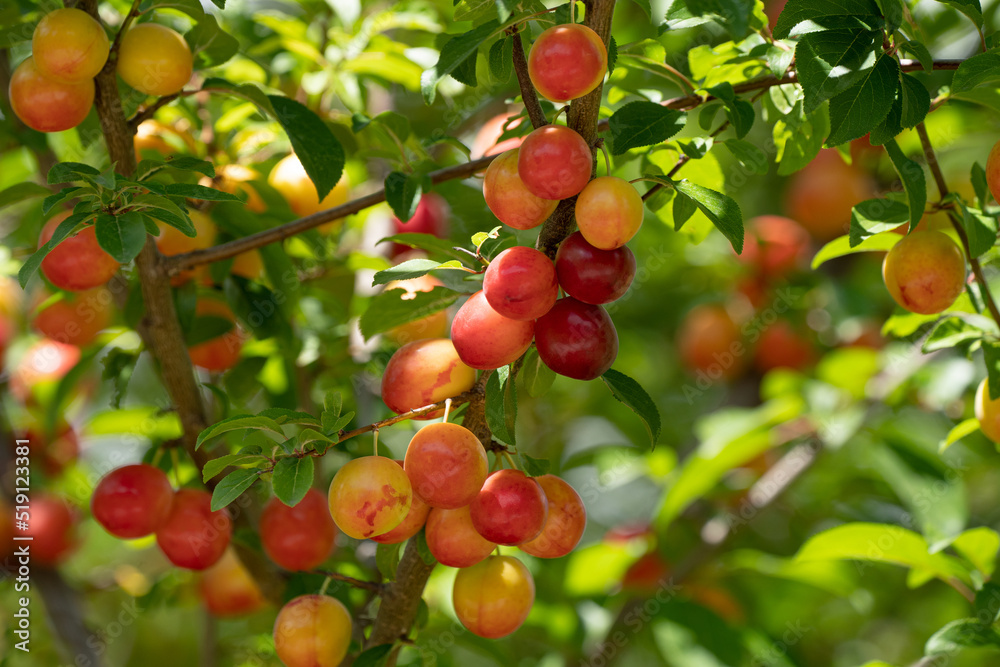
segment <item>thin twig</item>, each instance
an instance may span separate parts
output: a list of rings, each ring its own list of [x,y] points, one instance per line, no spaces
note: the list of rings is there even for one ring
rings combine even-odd
[[[133,20],[140,15],[139,7],[142,0],[134,0],[129,11],[125,16],[112,44],[110,48],[110,52],[109,59],[113,59],[117,60],[117,55],[120,49],[120,45],[123,38]]]
[[[377,594],[381,594],[386,589],[386,585],[374,582],[370,582],[334,572],[325,570],[313,570],[307,574],[320,575],[332,580],[339,581],[361,589],[372,591]]]
[[[959,238],[973,272],[976,281],[980,288],[986,306],[995,322],[1000,326],[1000,312],[991,292],[978,258],[973,256],[968,236],[956,211],[953,203],[943,203],[944,198],[948,196],[949,190],[925,126],[922,121],[916,128],[923,150],[925,158],[936,183],[939,193],[941,206],[946,212]]]
[[[531,82],[521,36],[519,32],[512,35],[513,45],[513,66],[518,82],[523,103],[533,127],[538,128],[548,124],[537,95],[535,88]]]

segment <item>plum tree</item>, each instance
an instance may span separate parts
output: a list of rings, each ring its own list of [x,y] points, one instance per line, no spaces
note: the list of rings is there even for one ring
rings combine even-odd
[[[177,567],[194,570],[204,570],[220,560],[230,543],[232,532],[232,521],[225,510],[211,511],[211,494],[198,489],[181,488],[175,493],[168,516],[156,531],[156,541],[163,554]]]
[[[602,82],[607,68],[607,49],[600,37],[593,29],[580,24],[555,25],[542,32],[532,45],[528,58],[528,72],[532,83],[541,95],[554,102],[565,102],[579,98],[591,92]]]
[[[513,362],[528,349],[534,335],[535,323],[530,320],[522,321],[514,320],[499,314],[491,307],[485,296],[484,291],[474,293],[462,306],[452,321],[451,335],[454,346],[461,360],[471,368],[482,369],[495,369]]]
[[[314,569],[328,559],[335,547],[337,532],[326,498],[317,489],[309,489],[301,501],[293,507],[289,507],[276,497],[270,500],[261,514],[259,525],[262,548],[271,560],[287,570],[294,571]]]
[[[140,538],[155,533],[166,521],[170,514],[174,496],[174,492],[166,475],[162,470],[147,464],[136,464],[120,467],[110,472],[102,478],[95,488],[91,500],[91,511],[96,521],[114,536],[126,539]]]
[[[471,431],[460,425],[449,423],[436,423],[425,426],[415,434],[408,445],[404,461],[404,468],[416,494],[433,508],[455,509],[469,504],[479,492],[487,476],[489,464],[486,452],[481,442]]]
[[[147,95],[166,96],[179,92],[191,78],[193,70],[193,58],[190,48],[182,35],[166,26],[154,23],[141,23],[130,28],[122,38],[118,54],[117,72],[123,81],[136,90]]]
[[[909,311],[922,314],[939,313],[947,309],[964,290],[966,275],[965,257],[957,244],[948,236],[941,232],[930,230],[913,232],[899,241],[886,255],[882,267],[883,278],[890,294],[899,305]]]
[[[506,636],[518,629],[525,621],[534,603],[535,593],[534,579],[523,563],[511,556],[492,556],[476,565],[459,571],[454,583],[452,597],[456,614],[463,626],[478,636],[494,639]]]
[[[49,12],[38,23],[32,35],[32,52],[35,65],[44,76],[65,83],[76,83],[91,80],[103,67],[110,52],[110,42],[101,24],[84,11],[74,8],[63,8]]]
[[[484,275],[483,292],[486,300],[495,312],[504,317],[516,320],[535,320],[546,314],[558,300],[559,285],[554,264],[547,256],[537,250],[519,245],[502,251],[490,263]]]
[[[338,528],[347,535],[356,539],[363,539],[384,534],[396,527],[406,518],[412,504],[413,491],[411,483],[405,472],[391,459],[378,456],[368,456],[351,460],[339,469],[331,483],[328,496],[330,512]]]
[[[41,262],[41,270],[52,284],[58,288],[70,291],[84,291],[106,284],[119,269],[120,264],[100,246],[97,240],[95,227],[91,224],[60,242]],[[43,226],[39,240],[40,247],[51,239],[57,227],[70,214],[67,212],[56,215]]]
[[[17,117],[27,126],[40,132],[58,132],[74,128],[86,118],[94,102],[95,86],[92,78],[73,83],[63,82],[48,78],[39,71],[35,64],[33,57],[29,57],[16,68],[11,76],[8,91],[11,107]]]
[[[383,372],[381,387],[381,398],[391,410],[400,414],[455,396],[471,389],[475,381],[475,371],[462,361],[452,341],[445,338],[420,340],[408,343],[395,352]],[[417,419],[430,419],[440,417],[443,413],[443,409],[417,417]]]
[[[352,625],[350,613],[340,600],[324,595],[302,595],[291,600],[283,606],[276,618],[273,633],[276,654],[286,667],[338,667],[346,655],[351,641]]]
[[[229,618],[248,615],[266,606],[266,601],[255,580],[243,565],[230,546],[220,560],[202,572],[199,577],[199,592],[209,613],[220,618]]]
[[[519,157],[519,148],[513,148],[494,160],[487,169],[483,184],[483,194],[488,207],[501,222],[515,229],[526,230],[539,226],[555,211],[558,201],[537,196],[529,190],[521,179],[518,169]]]

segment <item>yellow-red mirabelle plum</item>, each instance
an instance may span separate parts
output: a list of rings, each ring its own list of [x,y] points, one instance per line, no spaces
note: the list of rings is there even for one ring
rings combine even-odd
[[[890,249],[883,262],[883,277],[889,293],[900,306],[911,312],[922,314],[935,314],[946,310],[963,291],[966,279],[966,265],[962,250],[949,236],[939,231],[913,231]]]
[[[114,258],[101,248],[97,240],[94,225],[89,225],[77,233],[66,238],[55,247],[41,262],[41,270],[50,282],[61,289],[78,292],[92,289],[108,282],[121,266]],[[51,239],[57,227],[69,214],[68,212],[54,217],[45,224],[40,235],[39,246],[43,245]]]
[[[990,398],[988,380],[984,379],[980,384],[975,395],[975,416],[979,422],[981,430],[985,436],[994,442],[1000,443],[1000,399],[994,400]]]
[[[567,555],[574,549],[581,539],[586,526],[586,512],[582,499],[569,483],[554,475],[548,474],[536,478],[537,483],[541,486],[548,502],[548,514],[542,533],[535,538],[519,545],[520,549],[536,557],[549,558],[558,558]]]
[[[533,194],[544,199],[559,200],[568,198],[580,193],[590,180],[593,163],[593,153],[582,136],[568,127],[549,124],[533,131],[523,140],[518,153],[518,173],[525,187]]]
[[[100,72],[108,58],[110,47],[109,39],[100,23],[84,11],[73,8],[61,8],[46,14],[37,24],[32,37],[32,53],[35,60],[35,65],[44,76],[65,83],[77,83],[91,80]]]
[[[405,541],[414,536],[425,526],[431,507],[414,490],[411,507],[409,511],[401,523],[386,533],[370,538],[375,542],[382,544],[397,544]],[[404,461],[394,460],[400,467],[404,467]],[[412,477],[410,486],[413,486]]]
[[[454,397],[471,389],[475,382],[475,371],[462,361],[451,340],[444,338],[433,338],[411,342],[398,349],[390,359],[383,374],[381,389],[382,399],[391,410],[399,414]],[[421,416],[416,419],[432,419],[443,415],[443,409]]]
[[[519,628],[528,616],[534,601],[535,589],[533,578],[527,568],[518,559],[508,556],[492,556],[477,564],[459,571],[453,586],[453,602],[456,614],[463,626],[480,637],[495,639],[507,636]]]
[[[518,172],[519,149],[515,148],[494,159],[487,169],[483,183],[483,194],[488,207],[501,222],[515,229],[526,230],[537,227],[552,215],[558,204],[558,200],[545,199],[534,194],[526,187]]]
[[[104,287],[98,287],[91,290],[77,293],[62,293],[62,297],[37,310],[32,321],[33,328],[46,337],[60,342],[78,346],[86,346],[94,340],[99,332],[106,328],[110,323],[114,312],[113,299],[109,290]],[[36,309],[44,304],[52,298],[52,293],[43,287],[35,295],[33,300]]]
[[[576,201],[575,214],[580,232],[588,243],[602,250],[613,250],[624,245],[637,233],[643,221],[644,209],[642,198],[632,184],[621,178],[610,176],[595,178],[583,190]]]
[[[528,349],[534,336],[535,322],[530,320],[522,321],[510,319],[496,312],[486,299],[484,291],[480,290],[469,298],[454,317],[451,330],[452,340],[461,360],[470,367],[480,369],[495,369],[514,362]]]
[[[41,73],[36,66],[33,58],[29,57],[16,68],[11,77],[8,92],[12,110],[23,123],[32,129],[42,132],[57,132],[67,130],[77,126],[85,119],[93,105],[95,93],[95,84],[91,78],[75,83],[67,83],[48,78]]]
[[[195,344],[188,348],[189,355],[193,364],[199,367],[210,371],[219,372],[232,368],[239,360],[242,347],[247,335],[236,321],[232,311],[226,303],[218,299],[210,297],[198,298],[195,310],[196,317],[212,317],[225,319],[233,322],[233,328],[227,332],[212,339]]]
[[[350,614],[346,607],[337,599],[324,595],[304,595],[292,599],[280,611],[276,619],[273,632],[275,649],[278,657],[286,667],[338,667],[346,655],[351,641],[352,623]]]
[[[607,49],[599,36],[592,28],[579,24],[565,24],[551,27],[542,32],[532,45],[528,60],[528,72],[533,85],[542,96],[554,102],[566,102],[582,97],[595,89],[602,82],[607,69]]]
[[[146,95],[165,96],[179,92],[190,79],[193,71],[193,58],[190,48],[182,35],[163,25],[152,23],[141,23],[130,28],[120,42],[117,69],[119,76],[131,87]]]
[[[406,517],[412,504],[412,486],[405,472],[394,460],[379,456],[367,456],[351,460],[339,469],[331,483],[328,496],[330,512],[338,528],[347,535],[356,539],[364,539],[386,533],[399,525]]]
[[[466,568],[480,562],[489,556],[497,546],[478,533],[472,523],[469,506],[454,509],[432,508],[426,522],[425,535],[429,550],[438,562],[449,567]]]
[[[404,468],[416,493],[431,507],[454,509],[467,505],[477,496],[487,476],[489,464],[485,449],[474,433],[461,425],[450,423],[434,423],[421,428],[412,438],[405,453]]]
[[[341,178],[331,191],[320,201],[316,188],[298,157],[294,154],[290,154],[277,163],[269,174],[268,183],[283,196],[295,214],[302,217],[342,205],[348,201],[350,185],[346,173]],[[339,224],[338,220],[319,226],[320,231],[329,232]]]
[[[229,547],[220,560],[200,574],[199,591],[209,613],[220,618],[231,618],[250,614],[264,607],[267,602],[253,577],[240,561],[233,550]]]

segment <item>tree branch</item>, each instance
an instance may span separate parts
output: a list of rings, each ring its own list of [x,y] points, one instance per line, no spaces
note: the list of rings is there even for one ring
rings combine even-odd
[[[949,203],[943,206],[959,238],[970,265],[976,281],[980,288],[986,306],[995,322],[1000,326],[1000,312],[991,292],[978,258],[972,255],[968,236],[956,211],[954,203]],[[949,195],[949,190],[932,144],[928,135],[925,124],[921,122],[916,128],[921,142],[925,158],[937,185],[940,198],[939,202]]]
[[[548,124],[530,77],[522,40],[521,32],[517,32],[512,35],[513,45],[513,66],[518,82],[523,103],[533,126],[536,129]]]
[[[354,587],[370,591],[381,596],[386,587],[384,584],[362,580],[335,572],[324,570],[314,570],[308,574],[314,574],[326,577],[330,579],[346,583]]]

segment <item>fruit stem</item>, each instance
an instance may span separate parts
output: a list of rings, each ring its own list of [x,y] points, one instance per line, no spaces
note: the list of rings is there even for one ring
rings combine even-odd
[[[379,429],[374,427],[373,432],[373,455],[378,457],[378,441]]]
[[[504,451],[501,453],[503,457],[507,462],[512,469],[519,469],[515,462],[511,456],[507,451]]]
[[[570,24],[576,24],[575,14],[576,0],[571,0],[570,5]]]
[[[157,448],[157,449],[153,457],[151,464],[154,467],[158,467],[159,463],[161,460],[164,453],[164,448],[161,446]]]
[[[966,256],[968,260],[986,306],[995,322],[1000,326],[1000,312],[990,290],[978,258],[973,256],[967,234],[958,217],[953,204],[949,203],[945,206],[947,214],[960,240]],[[940,196],[939,205],[948,196],[949,192],[944,176],[927,132],[925,124],[921,122],[916,127],[927,163],[935,180]]]
[[[322,585],[319,591],[319,595],[321,596],[325,595],[329,586],[333,579],[329,576],[326,576]]]
[[[139,9],[142,0],[134,0],[129,11],[125,16],[120,27],[115,36],[113,43],[110,48],[109,60],[112,59],[116,61],[121,42],[131,23],[136,18],[142,13]]]
[[[611,164],[610,157],[607,149],[605,140],[603,138],[599,138],[597,142],[597,147],[599,147],[602,152],[604,156],[606,167],[607,176],[611,176],[612,169]]]
[[[445,406],[443,418],[442,423],[448,423],[449,414],[451,409],[452,399],[448,398],[445,402]]]
[[[181,488],[181,480],[179,474],[180,463],[179,454],[176,447],[171,449],[171,456],[173,471],[177,488]]]

